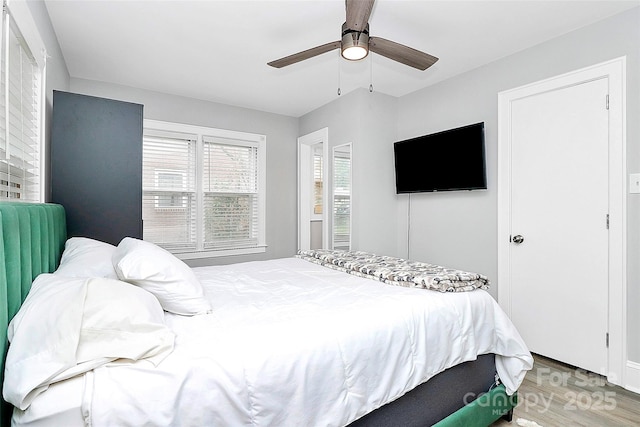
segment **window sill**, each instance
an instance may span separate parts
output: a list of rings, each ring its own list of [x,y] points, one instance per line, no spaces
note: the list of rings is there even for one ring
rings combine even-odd
[[[266,252],[266,245],[263,245],[252,248],[218,250],[214,250],[194,252],[190,252],[174,253],[176,257],[182,260],[186,260],[207,258],[211,258],[229,256],[246,255],[253,254],[262,253]]]

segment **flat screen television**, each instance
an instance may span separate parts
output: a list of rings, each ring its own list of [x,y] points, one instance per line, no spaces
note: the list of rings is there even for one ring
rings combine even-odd
[[[394,143],[396,190],[398,194],[408,193],[487,189],[485,154],[484,131],[484,122],[474,124],[414,138]]]

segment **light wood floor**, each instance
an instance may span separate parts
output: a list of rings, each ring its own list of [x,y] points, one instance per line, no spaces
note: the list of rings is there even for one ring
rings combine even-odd
[[[602,376],[569,366],[538,355],[534,355],[535,362],[532,370],[528,372],[518,392],[519,400],[511,423],[501,420],[495,423],[490,427],[518,427],[516,421],[520,418],[535,422],[544,427],[567,427],[571,426],[608,427],[640,426],[640,395],[609,383]]]

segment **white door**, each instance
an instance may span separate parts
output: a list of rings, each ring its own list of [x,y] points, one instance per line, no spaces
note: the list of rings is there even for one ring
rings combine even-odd
[[[606,103],[608,88],[607,77],[594,80],[537,94],[513,101],[511,105],[511,231],[510,257],[511,317],[531,351],[595,372],[607,374],[608,276],[608,143],[609,127]]]

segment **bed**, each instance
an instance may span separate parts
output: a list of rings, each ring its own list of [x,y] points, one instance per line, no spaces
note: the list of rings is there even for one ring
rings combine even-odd
[[[0,203],[2,232],[0,285],[4,312],[0,329],[7,330],[12,344],[7,356],[6,334],[2,339],[6,360],[3,396],[17,407],[2,406],[3,426],[13,412],[12,424],[28,426],[49,425],[286,425],[387,426],[392,425],[485,426],[510,412],[517,402],[515,392],[533,361],[516,330],[486,291],[479,289],[462,292],[442,292],[398,286],[347,273],[344,263],[328,269],[327,259],[308,260],[303,257],[190,269],[148,243],[125,238],[117,248],[85,238],[66,239],[64,209],[59,205]]]

